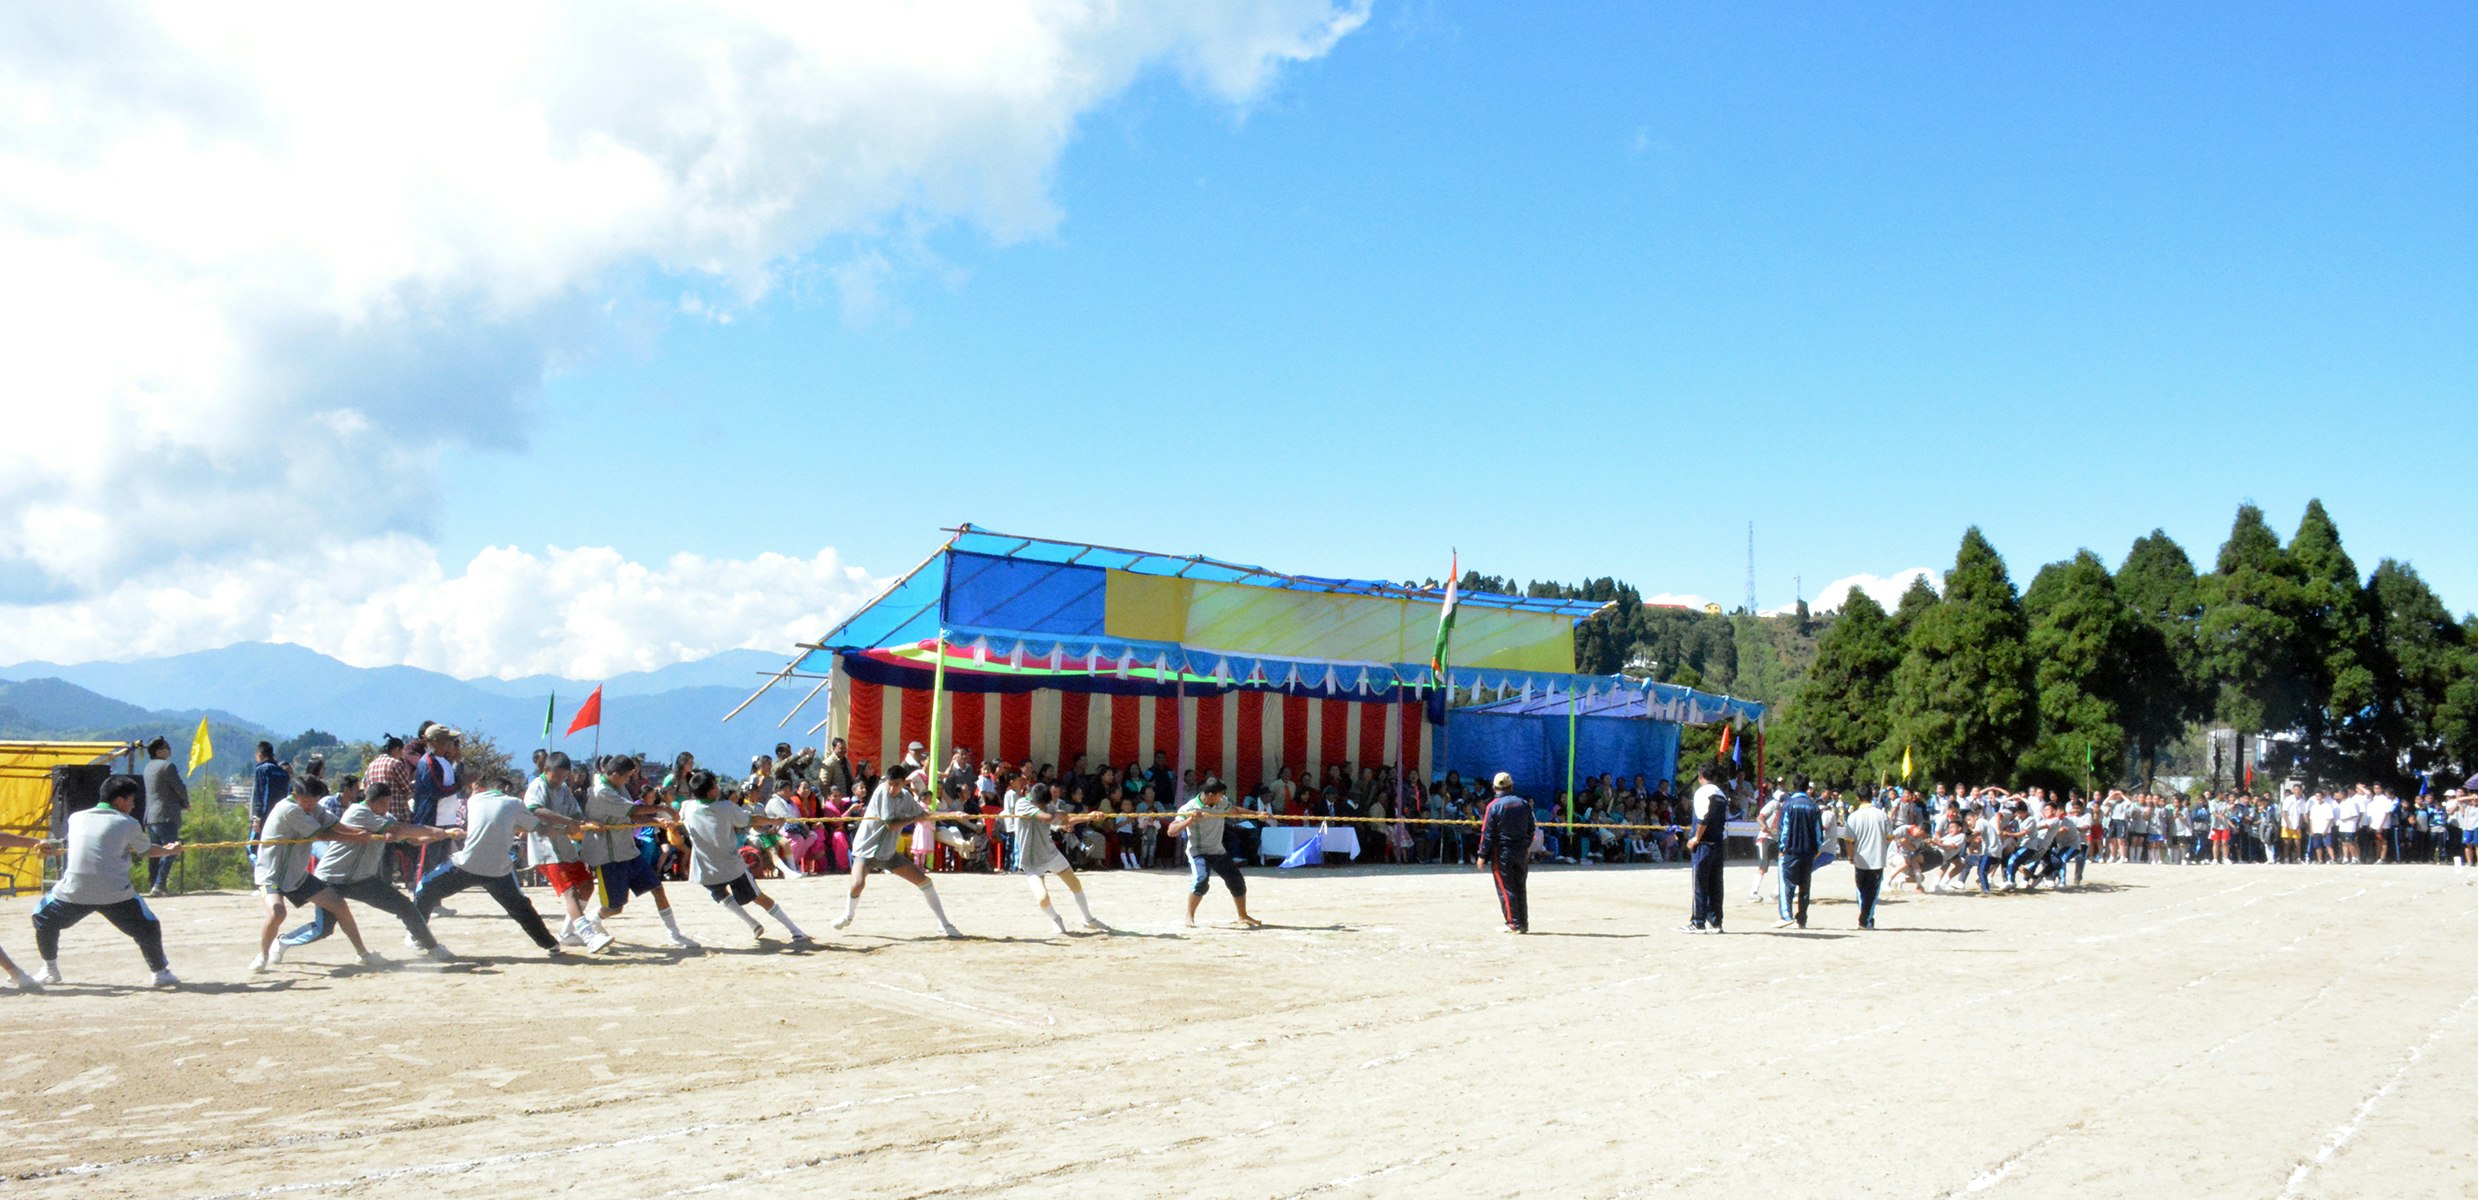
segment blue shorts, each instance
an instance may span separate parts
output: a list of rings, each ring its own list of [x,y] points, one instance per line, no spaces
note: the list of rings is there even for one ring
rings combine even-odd
[[[2466,829],[2461,832],[2461,844],[2466,847],[2478,847],[2478,829]]]
[[[660,887],[660,881],[651,858],[642,854],[626,861],[605,864],[598,869],[604,890],[603,905],[614,911],[622,910],[631,896],[650,893]]]

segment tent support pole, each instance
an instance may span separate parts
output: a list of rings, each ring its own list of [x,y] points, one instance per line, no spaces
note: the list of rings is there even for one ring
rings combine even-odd
[[[1576,697],[1570,683],[1568,690],[1568,752],[1566,765],[1565,814],[1567,825],[1567,839],[1571,848],[1575,851],[1577,862],[1582,861],[1581,847],[1573,846],[1575,813],[1576,783],[1577,719]]]

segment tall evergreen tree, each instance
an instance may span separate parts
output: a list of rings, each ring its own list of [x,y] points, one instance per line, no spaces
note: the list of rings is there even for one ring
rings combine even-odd
[[[2157,528],[2133,544],[2113,581],[2118,594],[2140,621],[2127,655],[2128,695],[2124,717],[2146,788],[2155,781],[2160,752],[2183,736],[2190,724],[2208,714],[2208,693],[2200,684],[2200,634],[2203,606],[2196,567],[2181,546]]]
[[[1920,616],[1935,607],[1941,597],[1926,575],[1916,577],[1898,600],[1894,616],[1896,632],[1905,639]]]
[[[1844,785],[1870,781],[1879,768],[1869,764],[1891,733],[1890,693],[1892,676],[1904,656],[1891,620],[1881,606],[1863,591],[1854,588],[1818,644],[1816,660],[1781,717],[1778,762],[1789,769]]]
[[[2342,544],[2339,532],[2319,500],[2310,500],[2288,552],[2301,588],[2300,663],[2304,695],[2301,710],[2306,755],[2301,767],[2309,785],[2332,779],[2354,782],[2396,779],[2401,725],[2398,677],[2379,634],[2379,609]]]
[[[2122,600],[2104,563],[2086,549],[2070,560],[2043,567],[2022,599],[2038,691],[2039,734],[2021,759],[2021,779],[2053,787],[2110,786],[2121,780],[2126,743],[2125,716],[2133,691],[2131,668],[2144,623]]]
[[[2470,651],[2469,634],[2411,566],[2388,558],[2380,562],[2369,583],[2388,660],[2396,673],[2395,712],[2397,738],[2387,749],[2388,760],[2402,763],[2411,775],[2422,775],[2444,767],[2456,782],[2461,776],[2449,770],[2460,766],[2452,745],[2456,714],[2451,707],[2454,686],[2478,668],[2478,657]]]
[[[2306,593],[2296,569],[2256,505],[2241,506],[2212,573],[2201,581],[2204,610],[2200,626],[2202,674],[2212,687],[2212,714],[2244,739],[2263,732],[2292,730],[2302,722],[2308,698],[2304,660]],[[2235,776],[2241,764],[2217,764]]]
[[[1882,752],[1897,762],[1906,747],[1913,751],[1918,766],[1932,777],[1973,782],[2007,780],[2037,729],[2036,681],[2020,602],[2001,557],[1975,526],[1964,534],[1953,569],[1946,573],[1942,598],[1916,618],[1907,633],[1904,657],[1893,678],[1894,725]]]

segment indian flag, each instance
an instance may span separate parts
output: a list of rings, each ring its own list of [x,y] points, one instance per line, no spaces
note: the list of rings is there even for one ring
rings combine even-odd
[[[1446,665],[1450,638],[1458,606],[1459,552],[1453,553],[1440,616],[1440,620],[1432,654],[1431,667],[1435,686],[1444,686],[1446,682]]]

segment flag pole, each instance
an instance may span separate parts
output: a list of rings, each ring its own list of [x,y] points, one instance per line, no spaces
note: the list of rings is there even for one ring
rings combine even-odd
[[[602,715],[598,710],[596,714],[593,757],[594,761],[594,772],[589,772],[589,779],[593,773],[600,772],[602,757],[599,752],[600,740],[603,724]],[[598,682],[595,694],[599,695],[603,684]]]
[[[1575,850],[1578,863],[1583,857],[1579,847],[1574,846],[1574,837],[1577,735],[1578,722],[1575,690],[1570,678],[1567,685],[1568,713],[1568,751],[1566,765],[1566,795],[1565,800],[1566,836],[1570,849]]]

